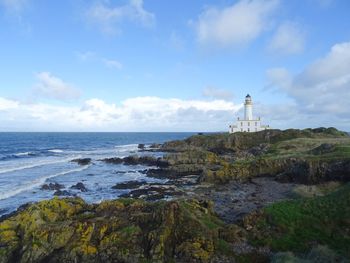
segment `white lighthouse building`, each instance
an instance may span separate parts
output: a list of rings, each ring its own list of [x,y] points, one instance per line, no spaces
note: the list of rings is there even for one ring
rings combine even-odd
[[[250,95],[249,94],[245,97],[244,110],[244,119],[237,118],[237,124],[235,125],[230,125],[229,127],[229,131],[230,133],[239,132],[255,132],[264,130],[269,129],[269,125],[261,125],[261,121],[260,117],[259,117],[255,119],[253,117],[253,105],[252,100]]]

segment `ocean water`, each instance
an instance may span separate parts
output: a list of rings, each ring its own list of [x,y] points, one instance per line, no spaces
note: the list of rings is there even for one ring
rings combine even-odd
[[[147,168],[141,165],[131,166],[107,164],[99,160],[109,157],[123,157],[133,154],[151,154],[149,153],[139,152],[137,147],[139,143],[149,145],[153,143],[162,143],[166,141],[187,138],[194,133],[0,133],[0,216],[13,211],[21,205],[31,202],[52,198],[54,191],[40,189],[43,184],[52,182],[64,185],[65,189],[89,202],[99,202],[106,199],[114,199],[129,190],[115,190],[111,188],[117,183],[130,180],[143,180],[151,182],[156,182],[161,180],[146,177],[141,171]],[[82,166],[70,161],[77,158],[92,158],[92,163],[86,166]],[[83,182],[88,191],[83,192],[69,188],[79,182]]]

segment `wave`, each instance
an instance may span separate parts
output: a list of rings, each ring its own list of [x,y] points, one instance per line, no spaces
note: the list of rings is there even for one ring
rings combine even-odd
[[[20,193],[40,186],[45,183],[46,180],[52,178],[59,176],[65,175],[70,173],[83,171],[84,170],[90,167],[91,166],[86,166],[78,168],[50,175],[39,178],[32,181],[28,183],[24,186],[22,186],[12,191],[0,192],[0,200],[9,198],[16,195]]]
[[[75,156],[77,157],[72,157],[64,159],[53,161],[39,162],[33,163],[26,165],[18,167],[13,167],[2,169],[0,169],[0,174],[5,173],[7,173],[21,170],[33,168],[42,166],[47,165],[53,164],[66,162],[72,160],[70,159],[79,158],[82,156]]]
[[[136,147],[137,149],[138,145],[139,144],[127,144],[123,145],[117,145],[113,147],[118,148],[127,148],[130,147],[128,148],[135,147]]]
[[[32,152],[20,152],[22,153],[17,153],[13,155],[18,157],[22,156],[32,156],[36,154]]]
[[[63,151],[64,150],[56,149],[47,150],[50,152],[55,153],[62,153]]]
[[[120,145],[114,146],[117,150],[119,152],[123,152],[136,151],[138,148],[138,144],[128,144],[126,145]]]

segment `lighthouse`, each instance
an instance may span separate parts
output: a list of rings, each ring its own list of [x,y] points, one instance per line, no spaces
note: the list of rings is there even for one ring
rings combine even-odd
[[[249,94],[245,97],[244,110],[244,119],[247,120],[253,120],[253,106],[251,96]]]
[[[244,117],[243,119],[237,118],[237,123],[234,125],[230,125],[229,127],[229,131],[230,133],[241,132],[256,132],[268,129],[270,129],[269,125],[261,125],[261,121],[260,117],[256,118],[253,117],[253,104],[251,96],[248,93],[245,98],[244,105]]]

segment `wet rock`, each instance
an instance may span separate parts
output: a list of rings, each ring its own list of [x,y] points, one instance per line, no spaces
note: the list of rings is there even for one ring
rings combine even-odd
[[[54,195],[57,196],[73,196],[75,195],[70,192],[66,190],[58,190],[54,192]]]
[[[91,158],[78,158],[80,159],[75,159],[71,160],[71,162],[75,162],[80,165],[87,165],[91,163]]]
[[[145,149],[145,144],[138,144],[138,149],[142,149],[141,150]]]
[[[145,165],[149,166],[166,167],[168,166],[168,162],[162,159],[163,158],[158,158],[151,156],[140,156],[142,157],[134,156],[128,156],[123,159],[125,165]]]
[[[82,182],[78,182],[78,183],[70,187],[72,189],[80,190],[82,192],[87,192],[88,190]]]
[[[175,179],[176,177],[175,175],[168,170],[164,169],[149,169],[145,171],[145,172],[148,178],[149,177],[160,179]]]
[[[161,147],[161,144],[157,143],[154,143],[150,145],[150,148],[153,149],[157,149]]]
[[[148,183],[144,181],[126,181],[128,182],[119,183],[112,187],[112,189],[134,189],[146,184]]]
[[[45,184],[41,186],[41,190],[59,190],[65,188],[65,186],[56,182],[54,183]]]
[[[129,198],[141,198],[150,201],[158,200],[162,199],[166,197],[174,196],[178,196],[183,194],[182,192],[178,190],[175,186],[171,185],[170,186],[164,185],[155,184],[152,184],[133,190],[126,194],[121,195],[120,197]]]
[[[199,183],[200,177],[201,176],[195,175],[188,175],[186,176],[182,176],[182,177],[171,180],[171,183],[176,185],[179,186],[186,186],[195,185]]]
[[[163,158],[158,158],[151,156],[143,156],[131,155],[133,156],[128,156],[124,158],[117,158],[119,157],[112,158],[108,158],[101,160],[107,163],[116,164],[133,165],[137,165],[154,166],[161,167],[163,168],[168,166],[169,165],[167,161],[162,159]]]
[[[109,164],[121,164],[123,163],[123,159],[118,157],[114,157],[112,158],[107,158],[100,160],[102,161]]]

